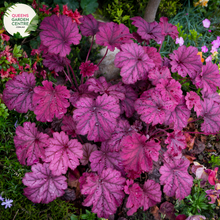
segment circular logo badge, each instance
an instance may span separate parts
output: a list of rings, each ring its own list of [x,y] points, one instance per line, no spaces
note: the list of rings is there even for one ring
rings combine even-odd
[[[37,27],[38,20],[38,16],[37,15],[31,6],[25,4],[17,3],[12,6],[8,8],[7,9],[4,15],[3,19],[4,27],[7,32],[12,35],[19,33],[21,36],[22,37],[26,37],[30,35],[30,31],[35,31]]]

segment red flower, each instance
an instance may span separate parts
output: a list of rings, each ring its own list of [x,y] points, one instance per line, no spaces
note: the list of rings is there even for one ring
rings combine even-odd
[[[10,39],[11,38],[7,35],[2,33],[1,36],[2,40],[5,41],[9,41]]]
[[[88,62],[83,63],[85,62],[82,62],[79,68],[81,70],[80,72],[84,77],[88,76],[92,76],[93,75],[95,71],[99,69],[97,65],[95,65],[92,63],[89,62],[91,61],[86,61]]]
[[[82,14],[81,16],[77,9],[76,8],[75,12],[72,12],[71,8],[70,10],[68,10],[68,6],[67,5],[63,5],[63,15],[67,15],[68,17],[72,18],[72,21],[78,23],[76,24],[81,24],[81,21],[80,23],[79,18],[83,17],[82,16]]]
[[[51,11],[54,13],[58,16],[59,14],[59,5],[57,3],[56,7]]]
[[[48,15],[51,14],[50,10],[52,9],[50,8],[47,10],[46,10],[48,6],[47,5],[43,5],[43,7],[39,9],[40,11]]]

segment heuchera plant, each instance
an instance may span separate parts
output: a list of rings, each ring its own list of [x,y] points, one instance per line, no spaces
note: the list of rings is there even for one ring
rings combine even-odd
[[[189,162],[181,151],[187,147],[183,129],[187,126],[191,112],[196,112],[198,118],[205,120],[200,127],[204,135],[214,134],[220,130],[220,98],[216,91],[220,81],[220,77],[217,65],[209,62],[203,66],[197,48],[190,46],[181,46],[167,57],[161,57],[159,45],[155,48],[148,45],[153,40],[162,44],[169,34],[174,41],[178,36],[177,27],[169,23],[167,18],[161,18],[159,23],[155,22],[149,23],[139,17],[132,18],[132,24],[137,27],[137,33],[130,33],[128,28],[122,24],[97,22],[92,15],[82,16],[77,24],[69,17],[59,14],[46,17],[40,25],[41,33],[41,43],[40,50],[44,59],[45,70],[54,70],[57,74],[64,73],[66,77],[66,84],[57,85],[47,80],[43,81],[41,85],[36,86],[36,76],[32,73],[23,72],[7,82],[3,95],[3,100],[9,109],[13,109],[21,113],[32,111],[36,114],[36,120],[48,123],[49,132],[37,129],[35,123],[27,122],[17,127],[14,141],[18,158],[21,164],[32,166],[32,172],[26,174],[22,182],[28,187],[24,189],[24,194],[34,203],[47,203],[64,194],[64,190],[67,189],[66,174],[78,168],[81,172],[79,180],[81,192],[84,199],[83,206],[92,206],[92,211],[100,217],[107,218],[115,213],[117,209],[127,197],[127,214],[131,215],[141,207],[145,210],[161,202],[162,193],[181,200],[190,194],[194,179],[188,173]],[[92,44],[87,56],[80,66],[81,84],[77,81],[67,55],[70,53],[72,44],[79,44],[82,36],[92,37]],[[104,77],[96,78],[95,73],[108,51],[113,51],[116,47],[120,50],[115,59],[115,66],[120,68],[121,81],[107,82]],[[88,59],[96,34],[96,44],[107,47],[105,55],[97,65],[93,63]],[[150,172],[155,169],[159,170],[161,176],[157,182],[149,177],[145,182],[140,183],[137,178],[144,173]],[[187,93],[183,92],[181,83],[186,79],[194,84],[193,90]],[[49,125],[56,120],[60,120],[60,132],[54,131]],[[179,81],[173,78],[173,73],[179,74]]]

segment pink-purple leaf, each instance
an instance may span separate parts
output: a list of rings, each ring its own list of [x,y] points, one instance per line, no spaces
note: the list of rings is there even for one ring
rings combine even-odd
[[[220,84],[220,77],[219,70],[217,65],[212,63],[213,62],[207,62],[205,66],[202,67],[202,71],[195,79],[196,86],[200,88],[203,88],[204,92],[212,93],[216,92],[217,86],[219,86]]]
[[[53,133],[53,138],[50,138],[49,142],[49,146],[46,148],[45,152],[46,158],[44,161],[50,163],[49,168],[52,172],[53,175],[58,175],[65,174],[68,168],[68,167],[73,170],[79,165],[79,159],[81,159],[83,155],[82,144],[75,139],[73,139],[69,140],[69,137],[62,130],[60,133],[56,132]]]
[[[41,29],[43,30],[40,34],[41,41],[44,45],[48,47],[48,52],[51,53],[58,54],[62,57],[64,57],[70,53],[71,49],[71,47],[70,47],[72,43],[76,45],[80,43],[81,37],[76,22],[73,23],[71,18],[64,15],[53,15],[49,17],[45,17],[41,23],[40,28]]]
[[[155,68],[150,70],[148,76],[153,85],[155,85],[155,86],[159,83],[161,79],[166,79],[170,80],[172,78],[171,75],[169,68],[165,66],[161,67],[155,67]]]
[[[105,78],[105,77],[102,76],[97,79],[93,78],[91,78],[88,80],[87,80],[86,84],[89,85],[88,90],[89,91],[93,92],[98,93],[101,95],[105,94],[109,95],[113,97],[119,101],[120,100],[124,100],[125,98],[125,94],[126,90],[125,89],[120,82],[115,85],[111,85],[113,84],[107,82]]]
[[[181,200],[183,199],[190,194],[191,190],[191,188],[193,185],[193,177],[189,175],[187,170],[190,164],[189,160],[182,158],[177,160],[174,159],[172,162],[168,163],[165,162],[164,166],[161,167],[159,171],[163,175],[160,177],[160,181],[161,185],[164,185],[164,192],[167,196],[171,197],[175,196],[176,198]]]
[[[12,80],[10,80],[5,84],[5,88],[3,92],[3,100],[9,110],[13,110],[14,108],[17,112],[21,113],[25,113],[29,110],[33,111],[34,109],[32,99],[33,94],[33,90],[36,84],[35,77],[32,72],[31,74],[24,72],[20,75],[15,76]]]
[[[167,137],[168,136],[166,140],[165,141],[166,144],[168,144],[167,149],[168,147],[167,153],[172,155],[174,157],[180,155],[182,151],[183,148],[184,150],[187,146],[186,142],[186,138],[185,137],[181,131],[175,131],[171,133],[167,133]]]
[[[88,36],[93,36],[99,32],[99,28],[102,24],[102,23],[98,21],[94,18],[92,14],[88,14],[90,15],[85,15],[81,18],[79,19],[81,23],[80,28],[82,35],[85,36],[90,37]]]
[[[128,216],[132,215],[136,212],[138,211],[136,210],[142,206],[143,195],[143,191],[141,187],[140,187],[138,183],[134,183],[134,181],[132,180],[127,179],[126,182],[127,185],[124,188],[125,193],[130,195],[129,196],[126,204],[126,208],[130,208],[128,212],[127,213]]]
[[[93,98],[93,99],[97,97],[97,94],[88,90],[88,84],[86,83],[87,84],[82,84],[78,87],[78,91],[72,92],[71,90],[71,96],[69,100],[74,107],[76,107],[76,102],[79,101],[80,98],[84,97]]]
[[[67,187],[66,177],[62,176],[63,175],[58,176],[54,176],[51,172],[49,168],[49,164],[46,163],[42,164],[39,163],[34,165],[31,168],[32,172],[26,173],[25,176],[22,180],[23,184],[27,186],[29,186],[24,189],[24,195],[30,200],[34,203],[48,203],[63,195],[64,191]]]
[[[92,152],[97,151],[97,146],[94,144],[87,143],[83,144],[83,157],[80,161],[82,165],[84,165],[88,164],[90,156]]]
[[[138,16],[136,17],[131,18],[131,20],[133,20],[132,24],[138,28],[137,32],[143,39],[147,41],[151,39],[153,39],[158,42],[163,40],[163,35],[161,33],[162,30],[159,24],[155,21],[150,23],[145,21],[144,19]]]
[[[111,152],[109,147],[108,142],[102,142],[101,149],[93,152],[91,154],[89,160],[91,163],[91,167],[92,171],[97,171],[98,174],[101,174],[103,170],[107,168],[111,168],[116,170],[123,171],[123,167],[121,162],[122,160],[119,153],[117,152]]]
[[[48,68],[48,69],[52,71],[53,69],[56,72],[60,72],[64,70],[64,66],[65,67],[67,63],[70,64],[70,60],[65,57],[60,57],[59,55],[55,54],[47,54],[42,56],[44,57],[43,61],[43,65]]]
[[[116,120],[120,114],[120,109],[116,99],[106,94],[102,96],[98,96],[96,100],[89,98],[81,98],[76,104],[77,109],[73,113],[73,117],[77,124],[77,133],[83,135],[89,134],[87,135],[88,140],[94,140],[95,142],[100,141],[104,141],[111,138],[111,134],[114,130],[117,123]]]
[[[160,67],[162,64],[162,59],[160,54],[155,47],[151,47],[145,46],[143,48],[145,52],[149,57],[151,59],[152,59],[156,67]]]
[[[203,116],[204,121],[201,126],[201,130],[208,133],[215,133],[220,131],[220,105],[212,100],[210,99],[206,99],[205,97],[204,101],[201,101],[202,109],[200,115],[202,118]]]
[[[174,129],[178,130],[182,130],[183,128],[187,126],[189,117],[190,117],[190,110],[188,110],[187,105],[186,107],[184,96],[181,99],[179,104],[175,107],[174,111],[167,111],[166,114],[165,125],[169,125],[173,124],[174,125]]]
[[[22,165],[26,165],[30,166],[34,164],[35,163],[39,162],[39,158],[43,159],[44,161],[45,157],[45,149],[48,145],[48,140],[49,136],[46,134],[42,133],[38,131],[36,126],[35,123],[28,122],[24,122],[23,127],[19,125],[16,129],[16,135],[14,138],[14,142],[16,149],[16,153],[19,161]],[[26,161],[27,158],[27,163]]]
[[[116,127],[113,133],[112,134],[111,138],[108,142],[109,147],[111,151],[116,151],[116,152],[120,151],[123,146],[121,144],[121,140],[122,142],[123,138],[129,135],[133,132],[134,132],[130,125],[128,121],[126,120],[119,119]]]
[[[194,105],[194,110],[196,111],[197,115],[198,116],[199,116],[202,109],[200,96],[196,93],[192,91],[189,92],[188,91],[186,97],[185,95],[186,104],[189,110],[191,110],[193,107]]]
[[[59,85],[54,88],[52,82],[50,82],[46,80],[42,82],[43,86],[44,87],[40,86],[34,88],[33,102],[34,102],[36,106],[34,112],[36,114],[36,118],[38,121],[45,122],[52,122],[54,116],[58,118],[59,119],[61,119],[67,111],[67,109],[70,105],[67,99],[70,98],[70,93],[67,89],[66,86],[63,86]]]
[[[125,171],[133,170],[134,171],[140,173],[144,171],[148,172],[152,169],[153,165],[153,160],[156,161],[158,160],[159,152],[160,148],[161,148],[159,143],[157,143],[153,140],[147,141],[146,143],[147,139],[145,135],[141,135],[135,132],[130,136],[127,136],[123,139],[121,145],[122,143],[123,147],[120,153],[121,153],[121,157],[123,161],[123,164],[125,168]]]
[[[183,77],[187,77],[187,73],[190,77],[192,77],[200,71],[202,67],[201,57],[198,55],[197,56],[198,50],[196,47],[190,46],[188,48],[184,45],[178,48],[178,50],[174,50],[172,55],[171,53],[170,56],[170,57],[172,61],[170,63],[172,66],[171,70],[172,72],[176,72]]]
[[[143,188],[143,198],[142,205],[144,209],[142,210],[147,210],[148,208],[153,206],[160,202],[161,202],[161,197],[162,193],[160,189],[161,188],[160,184],[155,182],[154,180],[149,180],[149,179],[144,183]]]
[[[129,43],[134,42],[130,39],[134,37],[132,36],[134,35],[130,34],[128,27],[127,27],[123,24],[121,24],[119,25],[113,22],[109,22],[99,27],[99,31],[96,35],[96,44],[103,46],[107,46],[110,51],[114,51],[114,50],[116,46],[119,50],[121,46],[121,45],[127,43]]]
[[[129,44],[124,44],[121,46],[121,50],[122,51],[117,54],[114,63],[115,61],[115,66],[119,68],[122,68],[121,71],[120,75],[122,76],[122,81],[126,84],[132,84],[136,82],[138,80],[142,80],[147,79],[147,73],[150,69],[154,67],[155,65],[152,59],[150,59],[148,55],[147,55],[142,47],[143,46],[138,45],[135,43],[131,43]]]
[[[83,203],[84,206],[89,206],[93,205],[92,212],[97,213],[98,218],[107,218],[116,212],[118,206],[120,206],[122,202],[124,197],[124,193],[123,191],[126,179],[122,177],[119,171],[109,168],[102,171],[101,175],[97,175],[93,173],[84,173],[82,177],[81,176],[79,180],[81,187],[81,193],[87,196]]]
[[[179,33],[177,29],[177,26],[173,25],[170,23],[168,23],[168,18],[166,17],[161,17],[160,20],[159,25],[161,26],[162,30],[162,34],[163,36],[167,36],[167,35],[171,36],[171,38],[175,40],[178,37]]]
[[[138,96],[136,92],[130,87],[132,86],[126,85],[124,86],[125,90],[125,99],[120,102],[121,112],[122,115],[125,112],[126,117],[130,118],[131,117],[132,117],[135,111],[134,106],[134,102],[137,100]]]
[[[61,127],[62,131],[64,131],[67,135],[71,135],[73,138],[76,137],[76,132],[75,134],[76,127],[76,123],[73,119],[72,116],[64,116],[62,121],[62,125]]]
[[[150,97],[149,94],[149,90],[144,92],[139,99],[137,99],[134,105],[135,109],[137,112],[137,113],[141,115],[141,120],[148,124],[152,122],[152,125],[161,124],[163,124],[165,122],[167,110],[169,112],[173,110],[175,108],[175,104],[173,101],[167,100],[169,101],[165,101],[162,99],[162,95],[157,91],[153,89],[152,90]]]

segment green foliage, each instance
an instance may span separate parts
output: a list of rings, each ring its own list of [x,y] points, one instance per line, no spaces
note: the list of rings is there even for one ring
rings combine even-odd
[[[211,155],[211,157],[209,161],[207,162],[211,164],[212,168],[218,166],[220,166],[220,156]]]
[[[168,0],[162,0],[159,6],[157,13],[157,17],[158,19],[163,16],[168,18],[172,17],[176,15],[178,10],[181,9],[182,3],[181,5],[180,0],[166,1]]]
[[[215,210],[214,210],[216,206],[215,204],[209,204],[209,201],[207,197],[204,189],[200,187],[200,180],[195,179],[194,182],[194,186],[192,187],[191,194],[181,201],[177,200],[175,207],[176,211],[177,209],[178,214],[184,214],[187,216],[197,215],[201,215],[205,216],[209,219],[214,216]]]
[[[97,218],[96,214],[93,213],[87,210],[86,209],[86,214],[79,213],[81,214],[79,215],[72,214],[70,217],[71,220],[85,220],[83,219],[88,220],[97,220],[95,219],[100,220],[104,219],[102,218]],[[82,212],[81,209],[80,212]]]
[[[98,7],[98,5],[97,0],[81,0],[80,5],[83,10],[83,14],[87,14],[86,15],[94,13]]]
[[[61,9],[63,6],[64,5],[68,4],[66,5],[74,11],[79,8],[79,1],[75,0],[54,0],[54,4],[58,4]]]
[[[0,117],[7,118],[9,114],[8,115],[8,110],[4,103],[1,103],[1,98],[0,101]]]

